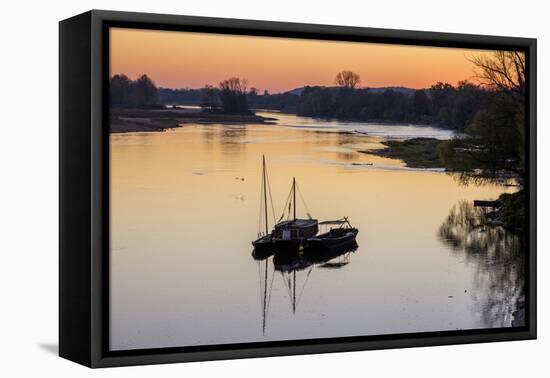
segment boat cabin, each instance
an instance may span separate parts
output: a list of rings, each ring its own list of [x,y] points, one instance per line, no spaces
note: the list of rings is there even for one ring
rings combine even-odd
[[[291,220],[283,221],[275,225],[272,235],[274,238],[282,240],[287,240],[308,238],[317,234],[319,230],[318,225],[318,220],[314,219],[297,219]]]

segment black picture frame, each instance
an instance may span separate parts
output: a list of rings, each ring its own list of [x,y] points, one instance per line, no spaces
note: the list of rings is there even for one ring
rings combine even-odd
[[[60,192],[59,257],[59,355],[89,367],[100,367],[318,353],[534,339],[536,335],[536,117],[536,39],[335,26],[198,17],[93,10],[60,22],[59,55]],[[107,29],[113,26],[162,30],[196,31],[214,33],[367,42],[429,46],[518,50],[525,51],[527,66],[527,123],[526,130],[528,213],[528,224],[526,288],[526,327],[459,331],[450,331],[321,339],[116,351],[109,351],[109,265],[109,198],[108,53],[109,43]]]

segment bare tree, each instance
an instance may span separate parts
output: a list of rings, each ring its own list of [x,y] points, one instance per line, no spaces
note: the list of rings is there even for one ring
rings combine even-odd
[[[361,82],[360,77],[360,76],[352,71],[345,70],[347,71],[342,71],[337,74],[335,79],[335,83],[340,86],[349,89],[353,89],[357,87],[360,83]]]
[[[246,79],[241,79],[237,77],[231,77],[231,78],[221,81],[219,85],[221,91],[226,90],[232,92],[236,94],[242,95],[246,94],[247,89],[247,85],[248,83]]]
[[[234,77],[221,81],[219,85],[219,91],[218,95],[220,99],[222,106],[224,112],[230,114],[244,114],[249,113],[248,105],[246,96],[247,92],[247,80]]]
[[[474,77],[479,85],[493,91],[478,111],[469,119],[466,129],[467,137],[454,139],[438,152],[445,163],[447,168],[456,175],[462,183],[493,181],[500,182],[514,176],[522,186],[525,175],[525,132],[526,128],[525,119],[525,54],[515,51],[495,51],[489,54],[476,55],[469,59],[475,66]]]
[[[525,75],[526,69],[525,54],[517,51],[496,51],[489,55],[477,55],[470,59],[476,67],[475,77],[481,85],[491,88],[504,91],[523,96],[525,92]]]

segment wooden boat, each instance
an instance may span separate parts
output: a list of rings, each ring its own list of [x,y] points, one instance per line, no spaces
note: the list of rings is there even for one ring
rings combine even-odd
[[[289,219],[281,221],[285,214],[281,217],[280,222],[276,224],[272,233],[272,239],[275,249],[275,253],[292,252],[301,248],[304,246],[307,239],[317,234],[319,229],[318,226],[318,220],[311,218],[308,212],[309,219],[299,219],[296,215],[296,181],[294,177],[290,193],[287,201],[289,209]],[[292,218],[290,218],[290,211],[292,208]]]
[[[348,221],[347,216],[339,220],[319,222],[319,225],[325,225],[330,226],[337,225],[340,227],[333,228],[331,227],[329,231],[312,237],[307,238],[306,247],[309,251],[340,249],[356,244],[355,240],[358,233],[358,229],[351,226],[350,222]]]

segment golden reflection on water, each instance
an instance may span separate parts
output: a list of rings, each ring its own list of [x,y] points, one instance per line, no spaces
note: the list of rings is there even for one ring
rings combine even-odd
[[[260,125],[188,125],[163,133],[111,134],[111,349],[146,348],[324,337],[348,336],[490,327],[475,296],[480,289],[475,286],[476,268],[451,252],[451,247],[438,238],[438,231],[454,205],[460,201],[495,198],[506,189],[496,186],[461,186],[445,173],[405,169],[400,161],[362,153],[357,150],[379,146],[380,139],[374,137],[323,132],[307,129]],[[357,239],[359,247],[343,269],[314,269],[308,278],[296,314],[289,310],[288,291],[284,281],[275,271],[265,336],[262,331],[261,281],[258,274],[263,268],[251,258],[251,242],[257,236],[260,199],[261,155],[266,155],[275,209],[281,211],[294,175],[313,216],[322,220],[348,216],[359,232]],[[297,277],[300,285],[305,281],[304,272]],[[299,208],[298,213],[305,217],[305,208]]]

